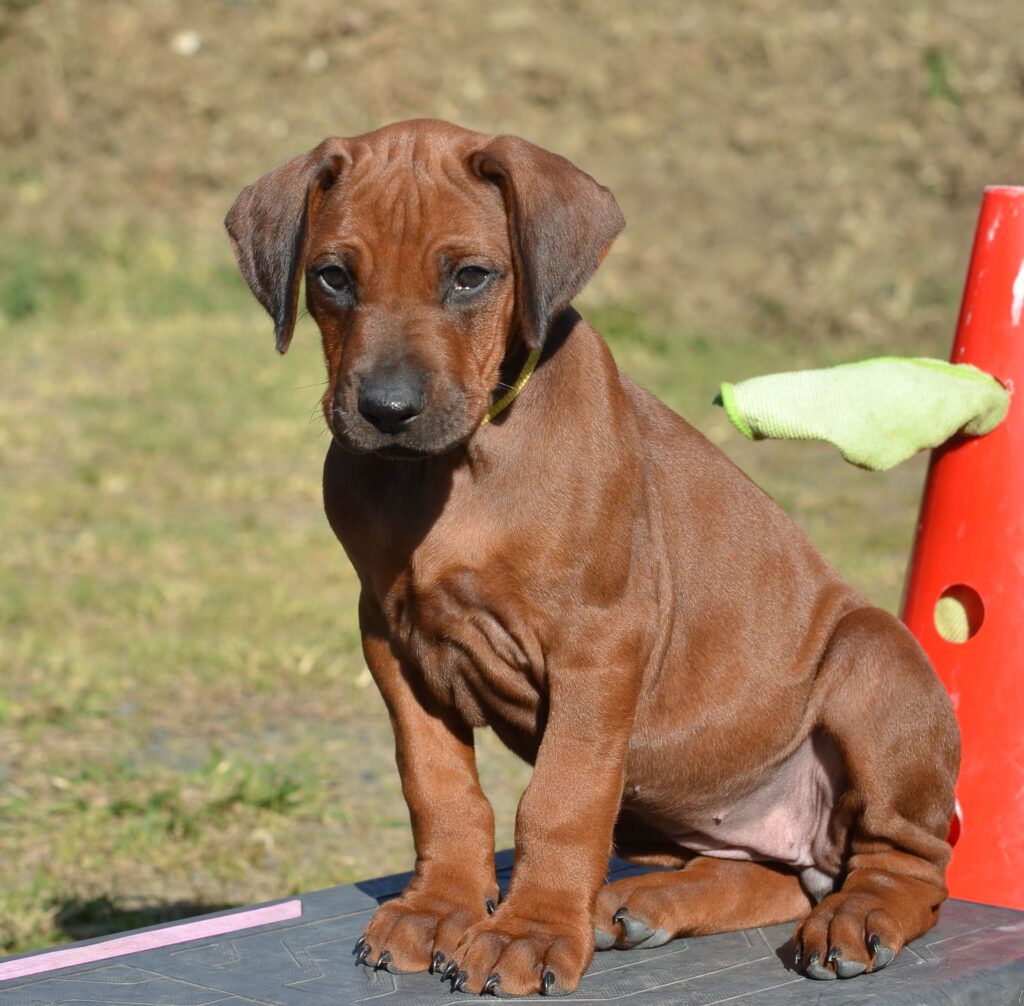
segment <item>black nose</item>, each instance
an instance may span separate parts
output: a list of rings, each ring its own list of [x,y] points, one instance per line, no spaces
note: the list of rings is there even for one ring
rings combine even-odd
[[[404,375],[366,377],[361,383],[358,400],[358,408],[361,415],[382,433],[397,434],[407,427],[424,409],[425,397],[422,383]]]

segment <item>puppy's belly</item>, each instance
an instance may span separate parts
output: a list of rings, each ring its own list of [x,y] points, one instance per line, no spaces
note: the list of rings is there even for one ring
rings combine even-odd
[[[719,804],[695,817],[689,816],[685,824],[669,830],[668,836],[686,849],[715,857],[779,862],[800,870],[819,871],[831,876],[838,872],[840,857],[835,838],[830,833],[830,823],[845,782],[840,757],[833,745],[822,736],[813,734],[768,774],[756,787],[741,798]]]

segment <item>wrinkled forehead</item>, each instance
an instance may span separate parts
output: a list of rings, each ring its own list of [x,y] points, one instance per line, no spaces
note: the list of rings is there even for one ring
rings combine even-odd
[[[337,244],[377,260],[384,251],[389,258],[406,253],[420,257],[436,253],[507,255],[509,249],[508,226],[501,195],[494,185],[476,176],[469,167],[469,155],[480,145],[465,137],[412,133],[386,134],[374,134],[353,144],[350,163],[339,180],[327,193],[311,230],[311,251]]]

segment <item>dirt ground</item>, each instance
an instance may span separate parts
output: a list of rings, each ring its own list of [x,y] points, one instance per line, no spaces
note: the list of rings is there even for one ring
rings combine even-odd
[[[850,468],[824,446],[743,443],[710,401],[718,381],[884,353],[947,353],[980,194],[985,183],[1024,183],[1024,5],[1014,0],[926,0],[475,3],[239,0],[0,0],[0,503],[0,950],[10,952],[407,868],[413,859],[386,715],[361,660],[354,610],[358,587],[322,516],[318,477],[325,441],[315,408],[323,373],[308,320],[284,361],[272,354],[270,324],[237,277],[220,221],[241,186],[330,133],[354,134],[406,116],[441,116],[487,132],[514,132],[566,155],[615,191],[629,224],[583,302],[624,368],[680,410],[774,494],[841,570],[883,606],[897,607],[925,458],[878,478]],[[480,767],[497,812],[500,845],[510,842],[515,801],[529,774],[484,733]]]

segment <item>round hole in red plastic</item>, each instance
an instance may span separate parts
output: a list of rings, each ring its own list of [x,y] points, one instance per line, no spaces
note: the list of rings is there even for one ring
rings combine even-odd
[[[965,643],[978,632],[984,622],[984,605],[980,596],[975,589],[965,584],[954,584],[943,591],[936,603],[934,611],[934,621],[936,629],[940,636],[948,642],[960,644]]]

